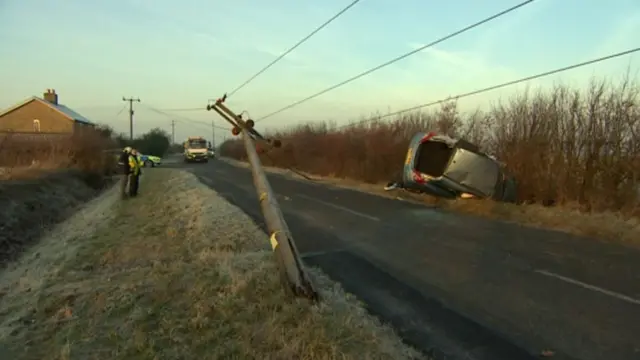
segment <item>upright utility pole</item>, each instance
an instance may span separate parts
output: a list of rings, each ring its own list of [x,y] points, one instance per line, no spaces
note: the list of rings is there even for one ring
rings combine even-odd
[[[212,136],[211,145],[214,150],[216,148],[215,143],[215,126],[214,121],[211,122],[212,130]]]
[[[173,120],[171,121],[172,131],[172,145],[175,144],[175,120]]]
[[[134,101],[138,102],[142,102],[139,98],[135,98],[131,97],[130,98],[126,98],[123,96],[122,100],[124,101],[128,101],[130,106],[129,110],[130,120],[130,140],[133,140],[133,116],[134,114],[133,105],[132,105]]]

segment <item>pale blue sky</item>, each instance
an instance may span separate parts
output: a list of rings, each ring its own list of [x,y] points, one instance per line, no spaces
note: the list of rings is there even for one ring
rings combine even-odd
[[[121,132],[129,130],[126,110],[115,116],[123,105],[122,96],[139,96],[143,101],[136,113],[136,133],[158,125],[170,131],[169,118],[144,109],[144,104],[159,108],[187,108],[205,106],[208,100],[233,89],[352,0],[238,0],[232,1],[206,0],[113,0],[109,1],[65,0],[0,0],[0,107],[6,107],[31,95],[40,95],[45,88],[56,88],[62,102],[95,121],[109,123]],[[439,99],[478,88],[640,46],[640,0],[538,0],[512,13],[398,63],[258,124],[272,128],[307,120],[333,119],[339,122],[378,110],[385,112]],[[516,4],[518,0],[453,0],[449,1],[407,0],[363,0],[230,99],[228,104],[257,118],[465,26]],[[628,67],[639,71],[640,55],[632,55],[549,78],[534,84],[546,86],[560,80],[582,86],[591,75],[620,77]],[[469,108],[488,103],[523,88],[514,87],[459,101],[462,107]],[[177,138],[196,133],[211,134],[207,127],[181,122],[176,127]],[[225,125],[214,113],[205,111],[176,113],[193,119]]]

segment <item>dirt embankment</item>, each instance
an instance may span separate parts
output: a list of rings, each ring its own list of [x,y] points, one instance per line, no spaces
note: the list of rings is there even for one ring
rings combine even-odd
[[[179,170],[155,169],[146,172],[142,179],[140,197],[118,202],[116,187],[95,199],[68,220],[54,229],[9,269],[0,274],[0,356],[3,342],[12,359],[173,359],[403,359],[424,358],[418,353],[405,345],[393,331],[368,314],[361,304],[318,270],[311,269],[311,276],[319,288],[324,301],[315,306],[304,300],[287,298],[282,288],[267,237],[247,215],[198,181],[194,175]]]
[[[12,180],[0,180],[0,267],[14,259],[29,245],[49,230],[51,226],[65,219],[80,205],[98,194],[107,184],[102,180],[75,170],[41,171],[33,170],[28,177]]]

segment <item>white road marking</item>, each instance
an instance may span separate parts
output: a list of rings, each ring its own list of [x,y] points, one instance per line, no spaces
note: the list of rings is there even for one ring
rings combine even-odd
[[[547,276],[552,277],[565,282],[575,285],[613,297],[636,305],[640,305],[640,300],[618,293],[589,284],[567,277],[544,270],[534,270],[534,272]]]
[[[533,272],[550,277],[590,290],[636,305],[640,305],[640,300],[618,293],[592,285],[564,276],[545,270],[538,269]],[[356,211],[345,207],[320,200],[315,198],[300,194],[297,194],[297,196],[320,203],[326,206],[340,210],[374,221],[381,221],[379,218]],[[319,255],[323,255],[329,253],[338,252],[341,250],[330,250],[328,251],[323,251],[306,253],[301,254],[302,257],[311,257]],[[325,185],[323,184],[310,182],[314,185]],[[397,200],[406,200],[398,197]]]
[[[300,194],[297,194],[297,196],[313,201],[317,202],[326,206],[346,212],[374,221],[381,221],[379,218],[366,214],[357,211],[338,205],[327,202],[304,195]]]

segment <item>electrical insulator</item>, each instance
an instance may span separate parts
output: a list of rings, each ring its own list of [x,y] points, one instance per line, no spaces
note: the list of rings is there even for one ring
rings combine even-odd
[[[252,119],[248,119],[246,122],[247,127],[250,129],[252,129],[254,127],[255,123]]]
[[[238,127],[234,127],[232,130],[232,134],[235,136],[239,135],[240,133],[240,128]]]

